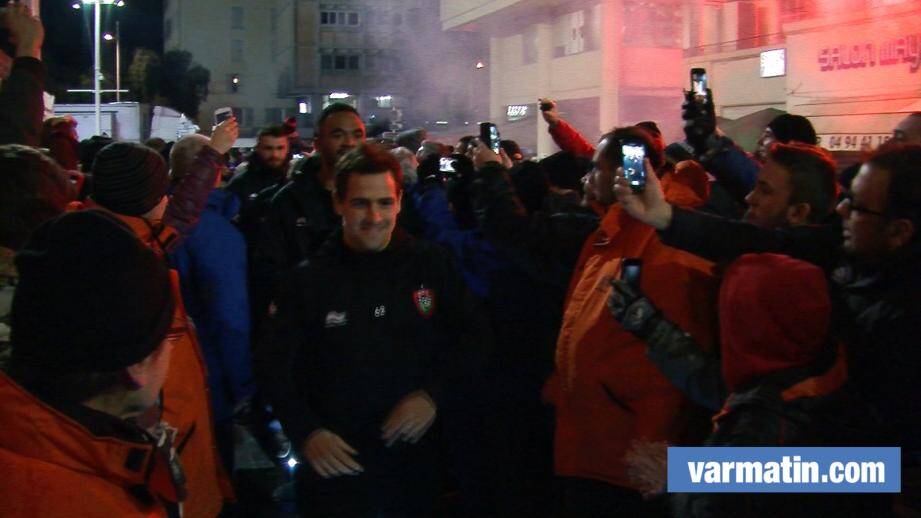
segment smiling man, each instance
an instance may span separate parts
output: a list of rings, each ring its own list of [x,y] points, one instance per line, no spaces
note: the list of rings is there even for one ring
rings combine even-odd
[[[445,396],[482,345],[487,329],[446,250],[415,240],[395,227],[402,194],[402,170],[394,157],[379,147],[368,145],[349,152],[338,162],[333,184],[334,210],[342,217],[342,227],[310,260],[301,263],[283,286],[261,364],[275,366],[273,403],[303,462],[297,474],[300,511],[304,516],[429,516],[439,488],[437,448],[428,431],[444,408]]]

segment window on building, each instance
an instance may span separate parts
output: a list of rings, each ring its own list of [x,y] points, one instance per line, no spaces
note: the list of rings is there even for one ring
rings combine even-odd
[[[244,7],[231,7],[231,29],[244,29]]]
[[[352,11],[320,11],[320,24],[330,26],[356,26],[360,25],[360,17],[358,12]]]
[[[236,39],[231,41],[231,61],[236,63],[243,62],[243,41]]]
[[[281,108],[267,108],[265,111],[265,116],[264,123],[267,125],[279,124],[283,121],[284,117],[284,110]]]
[[[330,54],[322,54],[321,57],[321,69],[325,70],[329,70],[333,69],[333,56]]]
[[[523,40],[522,55],[522,62],[526,65],[536,63],[538,55],[538,40],[536,27],[532,25],[526,29],[522,35]]]
[[[348,56],[348,69],[351,70],[358,70],[359,68],[359,56],[357,55],[352,55]]]
[[[624,33],[623,40],[625,46],[634,47],[681,48],[681,38],[683,27],[683,12],[681,0],[624,0],[623,5],[625,19],[630,21],[630,27],[642,28],[642,30],[632,30],[628,27]]]
[[[334,57],[334,64],[335,62],[334,68],[337,70],[345,70],[347,65],[347,56],[342,55],[338,55]]]
[[[368,54],[364,56],[364,65],[366,69],[370,70],[374,70],[376,66],[376,56]]]

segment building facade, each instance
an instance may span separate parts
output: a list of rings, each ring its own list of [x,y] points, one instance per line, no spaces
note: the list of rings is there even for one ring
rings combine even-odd
[[[908,113],[921,110],[921,34],[916,25],[921,3],[910,0],[754,0],[750,1],[697,1],[689,4],[689,20],[685,30],[690,43],[685,51],[685,66],[707,68],[719,117],[735,119],[766,108],[775,108],[808,117],[816,128],[822,146],[833,151],[860,151],[876,147],[887,140],[895,125]]]
[[[241,136],[251,136],[262,126],[269,123],[280,123],[285,113],[295,111],[289,99],[279,95],[278,72],[286,53],[290,54],[292,25],[280,23],[279,6],[272,0],[164,0],[164,50],[181,49],[191,52],[194,61],[209,69],[211,76],[208,98],[202,104],[198,114],[189,114],[203,127],[210,126],[215,108],[229,106],[234,108],[241,126]]]
[[[490,114],[504,133],[526,145],[533,142],[541,156],[556,150],[537,111],[536,99],[542,95],[558,99],[562,115],[591,139],[613,126],[655,119],[669,142],[683,138],[680,118],[681,88],[688,88],[690,68],[706,68],[718,115],[731,122],[769,108],[808,116],[819,133],[822,145],[834,151],[858,151],[883,143],[896,123],[909,112],[921,110],[921,32],[914,28],[921,4],[912,0],[593,0],[577,1],[533,0],[442,0],[442,25],[447,30],[479,30],[490,40]]]
[[[592,140],[615,125],[633,124],[645,120],[656,120],[668,140],[677,139],[681,133],[680,108],[682,87],[686,84],[687,73],[683,70],[682,37],[685,9],[681,0],[582,0],[570,1],[526,0],[441,0],[442,24],[445,30],[477,30],[489,38],[490,118],[499,125],[503,138],[513,138],[542,156],[557,151],[538,112],[537,98],[550,97],[557,101],[561,115]]]
[[[463,68],[473,69],[477,35],[456,33],[443,37],[438,18],[438,4],[429,0],[342,0],[334,2],[313,0],[166,0],[164,27],[166,49],[179,48],[191,51],[196,61],[211,70],[211,92],[200,113],[199,120],[220,106],[233,106],[241,114],[244,133],[252,133],[263,125],[278,123],[288,116],[296,116],[300,127],[310,134],[316,117],[329,102],[346,102],[357,107],[369,124],[398,128],[401,120],[405,126],[434,125],[436,120],[452,123],[473,117],[471,90],[466,82],[457,80]]]

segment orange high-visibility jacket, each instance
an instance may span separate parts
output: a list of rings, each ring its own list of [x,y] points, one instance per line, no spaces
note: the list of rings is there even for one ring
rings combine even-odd
[[[545,396],[556,406],[555,470],[558,475],[589,478],[624,487],[633,487],[628,479],[624,456],[634,439],[674,442],[682,436],[689,403],[646,357],[644,343],[620,326],[610,313],[606,304],[611,292],[609,280],[620,276],[622,258],[642,258],[641,289],[667,318],[691,334],[697,343],[709,347],[715,340],[717,283],[712,274],[712,263],[662,244],[654,229],[632,218],[615,204],[607,211],[599,229],[587,239],[569,287],[556,354],[556,368],[545,388]],[[709,191],[706,175],[697,164],[681,163],[676,172],[664,175],[661,181],[667,200],[682,207],[694,207],[706,202]]]

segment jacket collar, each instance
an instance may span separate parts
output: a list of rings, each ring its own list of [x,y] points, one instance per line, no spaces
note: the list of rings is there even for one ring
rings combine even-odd
[[[19,455],[62,467],[74,471],[92,473],[115,484],[126,487],[145,486],[154,461],[154,448],[144,432],[138,428],[133,430],[129,424],[107,415],[85,408],[70,416],[46,403],[17,384],[4,373],[0,372],[0,422],[4,423],[4,433],[0,435],[0,447]],[[76,418],[97,421],[90,425],[79,422]],[[94,435],[90,428],[97,431],[108,430],[105,435]]]

